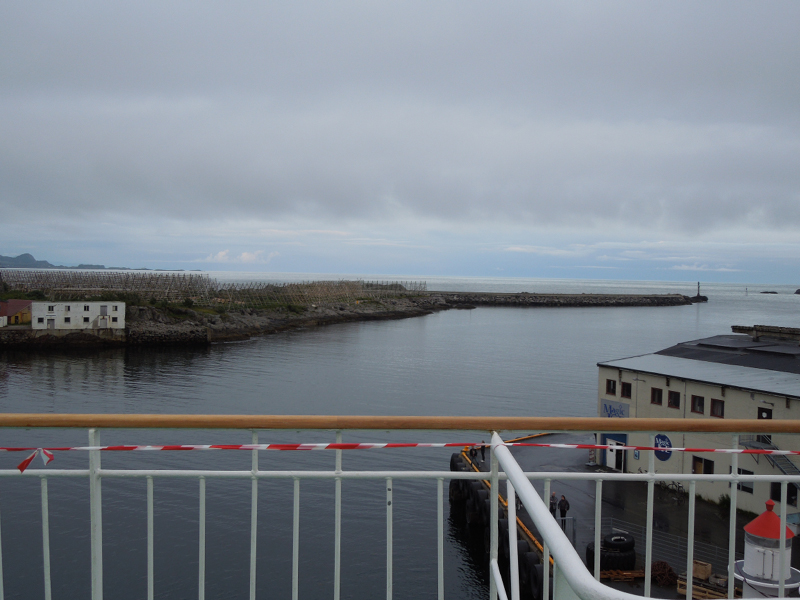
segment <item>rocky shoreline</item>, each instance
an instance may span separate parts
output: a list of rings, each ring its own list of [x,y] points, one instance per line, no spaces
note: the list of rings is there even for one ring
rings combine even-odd
[[[243,309],[218,313],[182,307],[127,306],[125,337],[101,335],[106,332],[72,332],[53,335],[46,331],[20,327],[0,328],[0,348],[21,347],[41,349],[86,346],[204,345],[212,343],[243,340],[256,336],[291,330],[348,322],[410,318],[450,309],[470,309],[478,306],[553,307],[677,306],[692,304],[688,296],[676,295],[517,294],[445,292],[427,292],[411,296],[320,306],[289,306],[271,310]]]

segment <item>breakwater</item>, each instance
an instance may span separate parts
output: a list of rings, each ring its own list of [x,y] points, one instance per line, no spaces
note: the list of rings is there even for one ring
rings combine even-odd
[[[684,295],[676,294],[655,294],[649,295],[627,294],[555,294],[519,293],[476,293],[454,292],[429,292],[430,296],[439,298],[445,303],[454,307],[459,307],[464,305],[481,306],[555,307],[606,307],[623,306],[627,307],[636,306],[675,306],[688,305],[692,303],[691,299]]]
[[[422,316],[438,311],[492,306],[503,307],[596,307],[677,306],[691,304],[689,298],[679,295],[533,294],[529,293],[509,294],[449,292],[418,292],[413,295],[327,304],[288,305],[270,309],[244,308],[215,311],[176,306],[128,306],[126,310],[126,327],[123,335],[109,335],[107,331],[66,332],[55,330],[33,330],[23,327],[0,328],[0,347],[59,348],[63,347],[124,345],[131,346],[162,345],[198,345],[248,339],[252,337],[285,331],[347,322],[400,319]]]

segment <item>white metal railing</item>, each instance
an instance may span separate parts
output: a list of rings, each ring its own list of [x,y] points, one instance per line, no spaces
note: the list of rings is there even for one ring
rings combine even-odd
[[[62,477],[88,477],[90,492],[91,579],[92,600],[101,600],[103,596],[103,553],[102,480],[109,478],[139,478],[147,481],[147,598],[154,599],[154,478],[195,478],[199,485],[198,599],[205,599],[206,503],[206,479],[251,479],[249,597],[255,600],[257,575],[258,480],[280,479],[293,481],[292,566],[292,599],[299,598],[300,493],[302,480],[311,479],[333,479],[335,483],[333,599],[339,600],[341,587],[342,481],[347,480],[384,480],[386,497],[386,599],[391,600],[393,593],[393,489],[395,480],[412,479],[436,480],[437,487],[437,598],[444,600],[444,500],[443,487],[445,479],[489,480],[491,489],[489,551],[490,599],[520,599],[516,527],[509,527],[510,597],[504,587],[498,561],[498,528],[500,481],[506,480],[508,523],[516,523],[515,496],[519,496],[542,537],[544,564],[548,565],[551,554],[554,561],[552,579],[549,567],[543,571],[544,599],[553,585],[555,599],[573,598],[611,600],[630,600],[636,596],[600,584],[600,530],[603,481],[643,481],[647,483],[647,507],[644,596],[650,597],[650,566],[652,554],[652,529],[655,482],[665,479],[688,483],[689,516],[687,550],[687,572],[692,573],[695,508],[695,485],[697,481],[731,481],[729,548],[728,563],[732,566],[735,555],[735,538],[737,483],[744,481],[781,481],[780,519],[786,524],[787,484],[800,481],[800,476],[739,475],[737,471],[738,455],[732,453],[732,475],[656,474],[653,454],[650,450],[648,472],[635,474],[583,472],[523,472],[498,434],[492,433],[490,472],[470,472],[396,470],[376,471],[347,471],[342,469],[342,449],[334,450],[335,461],[333,470],[259,470],[259,449],[252,450],[251,470],[171,469],[102,469],[100,450],[89,450],[89,469],[30,469],[22,473],[14,469],[0,469],[0,478],[39,478],[41,483],[43,578],[45,600],[51,600],[49,505],[48,479]],[[551,480],[595,480],[595,553],[590,572],[532,485],[533,480],[544,481],[544,496],[549,496]],[[89,446],[100,447],[100,430],[93,427],[88,430]],[[408,422],[396,429],[440,429],[431,424],[424,428],[410,417]],[[0,539],[0,600],[4,598],[2,558],[4,540]],[[734,578],[728,577],[728,595],[733,598]],[[692,597],[692,578],[687,577],[687,597]],[[571,431],[569,420],[564,419],[560,431]],[[782,573],[779,594],[783,596],[786,573]],[[732,448],[738,448],[738,433],[731,437]],[[252,444],[258,444],[258,430],[252,432]],[[785,540],[780,540],[782,570]],[[285,429],[297,429],[297,421],[292,421]],[[381,420],[380,430],[392,429]],[[340,429],[336,434],[337,443],[343,441]]]
[[[578,598],[585,600],[630,600],[641,597],[600,584],[600,531],[602,496],[602,484],[604,480],[647,481],[647,509],[644,596],[650,598],[652,553],[654,490],[655,482],[664,480],[688,482],[689,513],[686,568],[689,575],[693,570],[693,559],[696,493],[696,481],[722,481],[731,483],[730,520],[728,564],[728,598],[734,598],[734,574],[737,482],[781,482],[780,518],[781,522],[779,559],[781,567],[778,589],[779,597],[785,597],[785,582],[788,577],[784,556],[786,551],[787,487],[789,483],[800,483],[800,476],[738,475],[738,454],[732,454],[732,473],[728,475],[664,474],[660,476],[655,472],[653,451],[649,452],[648,473],[627,474],[617,473],[524,473],[498,434],[492,436],[493,478],[495,469],[502,468],[508,480],[509,522],[514,508],[511,501],[518,494],[543,538],[546,565],[548,553],[552,554],[554,561],[554,599]],[[553,479],[564,480],[596,480],[595,504],[594,575],[589,571],[531,483],[535,479],[545,479],[545,498],[549,493],[549,481]],[[491,553],[493,584],[492,595],[496,586],[502,589],[502,581],[497,563],[497,551]],[[519,590],[512,574],[511,589],[511,600],[519,600]],[[686,576],[686,598],[692,598],[693,588],[692,576]],[[548,597],[549,573],[545,567],[543,599]],[[493,519],[491,539],[495,545],[497,524]],[[738,448],[738,434],[731,438],[732,448]],[[506,590],[500,589],[497,596],[507,600]],[[509,553],[514,554],[511,539],[509,534]],[[497,494],[493,494],[492,505],[497,505]],[[651,447],[655,444],[651,433]]]
[[[90,490],[91,600],[103,600],[103,553],[102,480],[109,478],[144,478],[147,482],[147,599],[154,599],[154,478],[193,478],[199,481],[198,600],[205,600],[206,567],[206,480],[214,478],[231,479],[251,479],[249,590],[249,599],[255,600],[258,514],[258,481],[269,479],[293,480],[292,571],[292,600],[299,598],[299,570],[300,482],[309,479],[333,479],[335,483],[334,540],[334,568],[333,599],[339,600],[341,587],[342,480],[386,480],[386,598],[391,600],[393,591],[393,518],[392,497],[394,480],[423,479],[437,481],[437,563],[438,599],[444,600],[444,502],[443,485],[446,478],[481,480],[487,477],[485,473],[454,473],[450,471],[346,471],[342,469],[342,450],[335,450],[335,465],[332,471],[260,470],[258,463],[259,450],[252,450],[252,468],[248,471],[191,469],[105,469],[101,467],[101,450],[89,450],[89,469],[29,469],[22,472],[16,469],[0,469],[0,478],[39,478],[41,483],[43,573],[45,600],[51,600],[49,509],[48,479],[63,477],[88,477]],[[100,431],[92,427],[88,432],[89,446],[96,447],[101,445]],[[0,600],[4,600],[2,563],[3,542],[0,538]],[[252,444],[258,444],[258,431],[252,433]],[[336,442],[342,443],[342,432],[336,431]]]

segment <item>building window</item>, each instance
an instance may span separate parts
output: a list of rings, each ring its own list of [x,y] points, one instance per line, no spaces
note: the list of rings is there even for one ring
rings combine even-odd
[[[632,398],[632,384],[627,382],[621,382],[621,397],[626,398]]]
[[[797,498],[798,488],[790,482],[787,487],[787,503],[792,506],[797,506]],[[777,503],[780,504],[781,500],[781,482],[771,482],[770,489],[770,498]]]
[[[612,395],[616,395],[616,380],[608,379],[606,381],[606,394]]]
[[[48,305],[48,312],[54,312],[55,307],[53,306],[55,305]]]
[[[65,317],[64,319],[64,323],[70,323],[71,321],[70,317]]]
[[[69,312],[70,310],[70,305],[66,305],[65,308],[65,312]]]
[[[720,418],[724,418],[724,401],[716,399],[711,399],[711,403],[710,412],[711,416],[719,417]]]
[[[115,305],[112,306],[112,311],[116,312],[117,310],[118,312],[118,307]]]
[[[112,322],[118,322],[118,317],[112,317]]]
[[[697,456],[693,456],[692,465],[692,474],[714,474],[714,461]]]
[[[662,405],[662,389],[658,388],[651,388],[651,404]]]
[[[84,305],[84,311],[88,312],[90,309],[89,305]]]
[[[754,493],[754,481],[742,481],[737,484],[737,489],[744,492],[752,494]],[[753,471],[745,470],[747,469],[738,468],[738,475],[754,475]]]
[[[89,323],[90,320],[89,317],[83,317],[83,322],[85,323]]]
[[[37,320],[38,323],[44,323],[44,318],[42,317],[38,317]]]
[[[668,391],[668,407],[673,408],[680,409],[680,401],[681,397],[680,392],[676,391]]]
[[[692,395],[691,400],[691,411],[694,413],[704,414],[704,397]]]

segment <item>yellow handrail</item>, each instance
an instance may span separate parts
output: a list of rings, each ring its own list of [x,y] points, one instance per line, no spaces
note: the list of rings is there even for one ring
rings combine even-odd
[[[270,415],[116,414],[56,414],[0,413],[0,427],[108,428],[232,429],[411,430],[429,430],[571,432],[579,431],[594,432],[622,432],[641,431],[729,433],[800,433],[800,420],[760,420],[677,418],[666,419],[551,417],[442,416]]]

